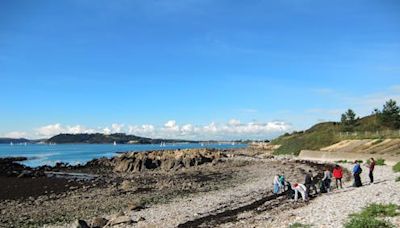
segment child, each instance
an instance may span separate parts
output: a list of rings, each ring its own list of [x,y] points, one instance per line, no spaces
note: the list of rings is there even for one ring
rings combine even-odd
[[[333,170],[333,175],[335,179],[336,187],[337,189],[342,188],[342,183],[343,172],[342,168],[338,165],[337,164]]]

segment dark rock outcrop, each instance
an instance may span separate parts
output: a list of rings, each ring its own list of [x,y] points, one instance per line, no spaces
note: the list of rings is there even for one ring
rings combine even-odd
[[[213,162],[216,163],[220,158],[224,156],[220,151],[211,149],[187,149],[185,150],[172,150],[162,151],[140,152],[131,152],[123,154],[118,157],[113,158],[112,160],[115,172],[141,172],[141,171],[158,169],[166,171],[179,169],[184,167],[187,168]]]

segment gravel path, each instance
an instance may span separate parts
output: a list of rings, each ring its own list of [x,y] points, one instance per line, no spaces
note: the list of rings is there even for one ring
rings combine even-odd
[[[287,227],[291,224],[298,223],[313,225],[313,227],[342,227],[347,220],[349,214],[358,212],[364,207],[371,203],[392,203],[400,205],[400,182],[395,182],[395,178],[400,175],[392,172],[392,166],[376,166],[375,175],[375,184],[369,184],[368,169],[363,167],[364,171],[362,174],[362,178],[364,186],[359,188],[350,187],[352,182],[346,182],[344,188],[340,190],[335,190],[334,192],[325,194],[313,200],[303,207],[283,212],[274,218],[266,221],[252,217],[249,222],[256,227]],[[391,220],[400,228],[400,217]],[[353,167],[350,165],[344,165],[344,167],[350,170]],[[268,217],[268,212],[264,214],[259,215],[259,217]],[[238,226],[239,224],[233,225]]]
[[[271,166],[273,162],[269,162],[262,168],[252,170],[252,174],[250,179],[244,183],[241,183],[231,188],[220,190],[183,198],[179,198],[167,204],[156,205],[152,207],[136,212],[132,212],[133,221],[140,217],[142,217],[146,220],[134,225],[141,227],[153,226],[160,227],[175,227],[180,224],[212,213],[219,212],[241,206],[260,199],[262,197],[272,194],[272,179],[276,172],[280,172],[281,167],[285,167],[278,162],[272,168]],[[291,176],[294,178],[302,178],[302,175],[298,169],[292,169],[292,171],[286,171],[286,175]],[[300,168],[309,169],[308,165],[296,164],[296,168]]]

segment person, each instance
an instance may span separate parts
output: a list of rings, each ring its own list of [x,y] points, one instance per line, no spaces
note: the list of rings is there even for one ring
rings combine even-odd
[[[281,192],[284,192],[285,190],[285,179],[284,175],[279,175],[279,180],[281,188]]]
[[[329,171],[329,167],[326,167],[325,172],[324,170],[324,175],[322,179],[324,186],[328,193],[331,190],[330,187],[332,176],[332,174],[330,170]]]
[[[333,170],[333,175],[335,179],[336,188],[338,189],[340,188],[338,187],[343,188],[342,185],[342,183],[343,172],[342,168],[338,165],[337,164]]]
[[[308,199],[306,192],[307,190],[305,185],[299,183],[295,183],[292,188],[295,192],[294,200],[297,201],[298,199],[298,194],[300,193],[302,197],[303,201],[307,201]]]
[[[287,194],[287,198],[290,199],[294,199],[295,191],[294,191],[290,182],[286,181],[285,183],[287,187],[287,191],[286,192]]]
[[[358,161],[357,160],[354,162],[354,166],[352,171],[354,179],[354,183],[353,186],[356,187],[361,187],[362,185],[362,183],[360,175],[362,171],[362,169]]]
[[[370,182],[372,185],[374,181],[374,177],[373,174],[374,168],[376,164],[375,160],[373,159],[375,158],[370,158],[369,163],[370,164],[366,166],[369,168],[369,174]]]
[[[310,196],[311,194],[311,189],[316,193],[314,194],[318,194],[317,188],[316,188],[312,172],[312,170],[309,170],[307,174],[305,176],[305,181],[304,185],[306,186],[307,191],[307,195]]]
[[[281,182],[279,180],[279,175],[277,175],[274,177],[273,186],[274,184],[273,192],[274,194],[278,194],[280,191],[282,187]]]

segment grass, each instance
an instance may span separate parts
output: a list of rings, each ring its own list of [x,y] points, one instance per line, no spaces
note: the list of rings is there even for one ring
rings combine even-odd
[[[297,223],[294,223],[290,225],[289,224],[289,228],[309,228],[312,226],[310,225],[299,223],[295,222]]]
[[[385,163],[385,159],[381,158],[379,158],[375,160],[375,164],[379,166],[387,165]],[[368,165],[369,163],[370,165],[370,160],[369,159],[366,161]]]
[[[348,163],[348,161],[346,160],[339,160],[335,161],[335,163]]]
[[[399,215],[398,211],[400,208],[398,205],[392,204],[379,204],[373,203],[366,207],[361,212],[350,215],[350,220],[345,224],[345,228],[390,228],[395,226],[389,222],[381,218],[390,217],[394,217]]]
[[[373,144],[378,144],[389,138],[400,138],[400,130],[393,130],[380,124],[376,115],[370,115],[357,120],[357,122],[354,127],[353,132],[345,132],[341,123],[337,122],[326,122],[317,124],[305,131],[289,133],[287,133],[271,141],[272,144],[281,145],[274,153],[277,154],[289,154],[298,155],[303,150],[318,150],[324,147],[330,146],[343,140],[352,139],[377,139]]]
[[[395,226],[389,222],[371,217],[359,216],[353,216],[345,225],[344,227],[347,228],[394,228]]]
[[[392,168],[394,172],[400,172],[400,162],[398,162],[392,167],[394,168]]]
[[[385,159],[379,158],[376,160],[376,165],[381,166],[385,165]]]
[[[400,208],[398,205],[392,204],[378,204],[374,203],[372,204],[371,204],[367,207],[363,209],[364,210],[360,213],[362,216],[373,217],[382,217],[380,216],[387,217],[393,217],[399,215],[399,212],[397,212],[398,208],[399,210]]]
[[[336,143],[340,141],[338,137],[335,137],[335,130],[339,130],[339,129],[336,123],[329,122],[327,123],[318,124],[306,131],[302,133],[290,134],[286,134],[272,141],[272,144],[281,145],[275,152],[275,154],[291,154],[298,155],[301,150],[319,150],[320,148],[328,146]]]

